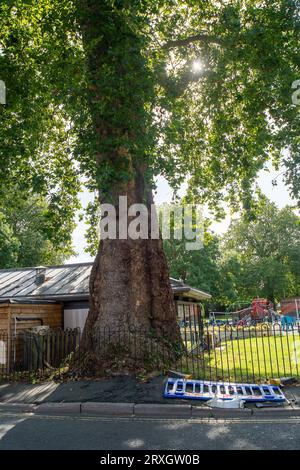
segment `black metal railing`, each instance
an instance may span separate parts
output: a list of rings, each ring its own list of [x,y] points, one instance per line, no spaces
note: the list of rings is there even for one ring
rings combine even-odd
[[[155,369],[164,372],[170,369],[191,375],[195,378],[217,381],[254,383],[268,380],[273,378],[292,377],[300,380],[300,325],[296,321],[289,325],[278,323],[260,323],[251,326],[211,325],[203,322],[199,316],[191,315],[181,319],[179,323],[182,342],[173,348],[163,335],[159,338],[152,332],[125,327],[114,330],[108,328],[94,330],[90,339],[99,361],[103,361],[105,374],[106,362],[109,362],[109,371],[120,370],[120,361],[124,361],[124,367],[132,370],[143,367],[146,371]],[[82,334],[80,330],[49,330],[39,332],[25,331],[10,335],[0,331],[0,379],[20,380],[33,378],[60,377],[72,369],[72,360],[76,356],[77,370],[89,373],[89,365],[82,367],[86,357],[81,354]]]

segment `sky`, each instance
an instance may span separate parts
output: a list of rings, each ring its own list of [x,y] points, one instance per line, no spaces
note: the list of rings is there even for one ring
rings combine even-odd
[[[269,165],[268,171],[261,171],[258,178],[258,183],[263,193],[280,208],[293,203],[292,199],[289,196],[288,191],[284,184],[282,177]],[[80,222],[77,216],[77,226],[73,234],[73,242],[77,255],[70,258],[67,262],[72,263],[93,261],[93,258],[89,254],[84,251],[86,245],[85,236],[86,224],[82,221]],[[155,203],[159,204],[172,201],[172,190],[165,179],[163,177],[159,177],[157,181],[157,193],[155,197]],[[224,233],[228,229],[231,219],[229,213],[224,220],[218,223],[214,222],[212,223],[211,228],[215,233],[220,234]],[[85,190],[81,195],[82,206],[86,207],[87,203],[93,200],[93,195]],[[185,186],[183,185],[180,192],[180,196],[184,196]],[[272,180],[276,177],[277,186],[272,186]]]

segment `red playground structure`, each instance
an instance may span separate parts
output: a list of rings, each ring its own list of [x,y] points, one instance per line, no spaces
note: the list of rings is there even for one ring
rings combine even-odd
[[[235,312],[232,315],[233,320],[237,321],[237,326],[244,326],[264,321],[271,320],[275,320],[276,314],[274,310],[274,305],[266,299],[257,298],[259,299],[253,299],[251,306]]]

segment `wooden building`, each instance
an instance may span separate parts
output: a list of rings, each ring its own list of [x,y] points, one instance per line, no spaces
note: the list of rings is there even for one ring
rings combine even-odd
[[[13,333],[16,334],[27,329],[46,325],[52,328],[57,328],[62,327],[62,303],[40,301],[36,302],[24,301],[20,302],[11,300],[0,303],[0,332],[9,334]]]
[[[0,330],[9,328],[10,332],[15,327],[13,318],[20,316],[22,310],[24,316],[39,316],[39,312],[43,312],[43,325],[60,326],[64,328],[79,328],[83,329],[89,309],[89,280],[92,263],[79,263],[59,266],[37,267],[0,270],[0,306],[2,303],[2,312],[0,316]],[[184,319],[188,312],[193,313],[202,301],[211,299],[211,295],[198,289],[189,286],[179,280],[170,278],[171,284],[177,308],[179,319]],[[17,328],[25,327],[24,320],[30,326],[29,320],[23,319],[23,325],[17,319]],[[36,320],[35,323],[41,320]]]
[[[20,360],[23,354],[21,334],[27,330],[38,329],[45,326],[47,328],[62,328],[62,303],[42,301],[21,301],[21,302],[10,300],[0,303],[0,367],[4,366],[9,370],[11,362],[16,363]]]

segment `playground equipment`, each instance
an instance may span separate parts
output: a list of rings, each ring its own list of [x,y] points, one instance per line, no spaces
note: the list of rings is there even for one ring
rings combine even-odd
[[[247,308],[251,302],[251,300],[250,300],[246,302],[244,301],[237,301],[233,303],[232,303],[227,307],[226,311],[213,311],[209,312],[209,321],[210,325],[219,326],[221,326],[227,324],[232,324],[232,320],[231,319],[233,312],[234,312]]]
[[[281,314],[275,311],[273,304],[266,299],[261,298],[257,298],[252,300],[251,304],[244,308],[235,311],[231,313],[232,317],[231,321],[228,320],[228,316],[229,312],[223,312],[223,314],[227,314],[227,320],[216,320],[216,314],[220,315],[222,312],[210,312],[209,317],[211,325],[217,325],[217,326],[228,323],[238,326],[251,326],[263,322],[273,323],[280,322],[284,330],[293,329],[295,325],[300,324],[300,299],[298,298],[288,299],[281,301]]]
[[[209,312],[209,324],[212,325],[217,326],[221,326],[228,323],[228,320],[224,319],[217,319],[218,314],[219,315],[223,315],[223,316],[227,314],[227,312]]]
[[[232,320],[219,321],[215,319],[216,314],[221,314],[221,312],[210,312],[209,316],[210,324],[219,325],[219,324],[232,323],[238,326],[249,326],[258,322],[267,321],[275,321],[277,315],[273,308],[273,304],[266,299],[257,298],[252,300],[251,304],[241,309],[231,312],[230,313]],[[229,312],[225,312],[225,314],[229,315]],[[241,305],[241,301],[237,304]]]
[[[281,323],[283,330],[284,330],[288,331],[289,329],[293,330],[294,327],[297,323],[297,318],[285,315],[281,315]]]
[[[233,313],[233,317],[237,322],[237,326],[250,326],[250,325],[265,321],[272,322],[277,321],[279,317],[277,313],[274,311],[273,304],[266,299],[258,298],[253,300],[251,306]]]
[[[273,308],[273,304],[264,299],[254,299],[249,307],[233,313],[233,317],[235,317],[237,321],[237,326],[249,326],[261,322],[281,322],[282,328],[285,330],[293,329],[296,324],[300,321],[300,311],[299,313],[300,301],[298,305],[298,299],[289,299],[286,301],[282,301],[281,305],[282,307],[281,314],[277,313]]]

